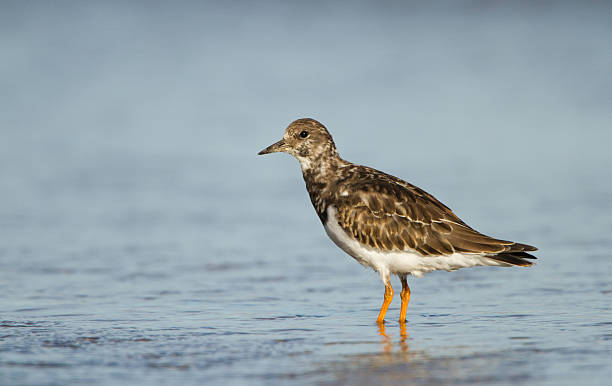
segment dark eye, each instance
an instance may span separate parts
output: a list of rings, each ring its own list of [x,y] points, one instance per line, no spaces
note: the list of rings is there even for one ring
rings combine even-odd
[[[308,132],[304,130],[304,131],[301,132],[300,135],[301,138],[306,138],[308,136]]]

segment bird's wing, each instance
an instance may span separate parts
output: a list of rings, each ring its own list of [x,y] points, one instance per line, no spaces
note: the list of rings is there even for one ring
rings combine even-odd
[[[338,223],[350,237],[370,246],[388,251],[414,250],[424,256],[447,255],[455,253],[475,253],[491,255],[510,253],[519,253],[518,258],[531,258],[524,251],[536,250],[535,247],[492,238],[476,231],[467,225],[447,207],[432,196],[419,188],[404,181],[388,176],[394,179],[358,181],[347,186],[346,193],[338,195],[337,215]],[[507,261],[512,264],[522,263],[525,261]],[[514,260],[512,256],[505,260]]]

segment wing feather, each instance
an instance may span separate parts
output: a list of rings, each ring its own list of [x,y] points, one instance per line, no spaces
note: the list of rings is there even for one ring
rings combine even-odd
[[[505,263],[519,265],[527,265],[531,264],[523,258],[536,258],[524,251],[538,250],[532,246],[493,238],[482,234],[471,228],[460,219],[447,207],[432,196],[415,186],[388,175],[387,179],[362,181],[347,186],[341,190],[350,192],[349,195],[338,196],[336,207],[339,225],[352,237],[370,246],[388,251],[402,251],[408,249],[415,250],[424,256],[450,255],[456,252],[485,254]]]

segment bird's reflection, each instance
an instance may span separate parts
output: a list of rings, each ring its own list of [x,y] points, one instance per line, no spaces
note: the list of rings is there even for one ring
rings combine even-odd
[[[417,383],[422,384],[424,380],[434,379],[430,373],[432,357],[422,350],[412,351],[409,346],[409,335],[407,331],[409,326],[405,323],[394,323],[388,324],[378,323],[376,332],[379,334],[376,340],[380,339],[380,349],[378,349],[378,342],[366,341],[370,343],[376,343],[372,346],[361,346],[362,341],[358,341],[359,345],[352,354],[346,355],[344,360],[334,365],[334,371],[341,384],[408,384]],[[440,382],[424,382],[427,384]]]
[[[392,337],[386,331],[384,322],[382,323],[378,323],[378,331],[381,337],[382,337],[381,341],[384,353],[391,353],[394,345]],[[400,334],[399,345],[401,352],[405,353],[408,352],[408,336],[406,327],[406,323],[399,323]]]

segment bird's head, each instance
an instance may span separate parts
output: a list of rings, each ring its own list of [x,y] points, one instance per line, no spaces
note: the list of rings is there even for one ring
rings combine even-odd
[[[285,131],[283,138],[279,141],[269,146],[258,153],[260,155],[278,152],[284,152],[292,155],[299,161],[303,169],[308,169],[312,163],[327,157],[333,157],[337,156],[336,148],[333,139],[323,124],[313,119],[307,118],[303,118],[295,121],[290,124]]]

